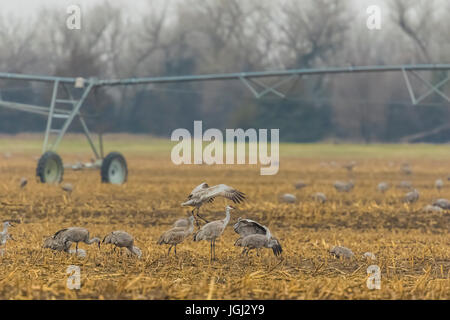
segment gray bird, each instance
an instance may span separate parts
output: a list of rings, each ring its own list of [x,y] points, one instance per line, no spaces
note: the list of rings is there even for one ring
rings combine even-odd
[[[405,175],[410,175],[412,174],[412,170],[409,164],[406,163],[402,165],[401,170]]]
[[[64,183],[66,184],[63,184],[61,188],[62,188],[62,190],[70,194],[72,193],[73,189],[73,185],[69,183]]]
[[[389,184],[385,182],[380,182],[382,183],[379,183],[377,187],[378,191],[382,192],[382,193],[386,192],[389,188]]]
[[[346,182],[340,181],[336,181],[334,184],[335,189],[340,192],[347,192],[351,191],[354,187],[354,185],[353,181]]]
[[[435,186],[438,190],[439,191],[443,188],[444,184],[443,180],[441,179],[437,179],[435,182]]]
[[[62,240],[64,243],[68,241],[76,243],[76,253],[78,253],[78,243],[83,242],[89,245],[94,244],[92,243],[97,243],[100,249],[100,244],[101,240],[96,237],[90,239],[90,235],[88,230],[84,228],[78,227],[70,227],[65,229],[60,230],[53,235],[53,239]]]
[[[356,162],[354,161],[352,161],[348,163],[343,165],[343,168],[347,169],[349,172],[353,170],[353,169],[356,165]]]
[[[228,224],[230,220],[230,211],[234,209],[234,207],[228,205],[226,208],[226,217],[222,220],[213,221],[208,223],[201,227],[201,228],[194,236],[194,241],[198,241],[205,240],[210,241],[210,260],[215,260],[215,244],[216,240],[220,237]]]
[[[327,200],[327,198],[325,194],[320,192],[318,192],[314,194],[313,193],[312,198],[316,201],[321,203],[325,203]]]
[[[307,186],[307,182],[306,184],[305,182],[300,180],[301,181],[297,181],[294,185],[295,188],[297,189],[301,189]]]
[[[281,202],[288,203],[295,203],[297,199],[295,195],[286,193],[287,194],[284,194],[279,197],[279,201]]]
[[[443,209],[441,207],[434,205],[426,205],[423,209],[424,212],[434,212],[438,213],[443,212]]]
[[[27,184],[28,181],[27,180],[25,177],[22,177],[20,181],[20,188],[24,188]]]
[[[110,233],[104,237],[101,243],[110,244],[120,248],[124,247],[128,249],[128,251],[135,255],[139,258],[142,256],[142,252],[139,247],[134,246],[134,238],[130,234],[126,232],[121,230],[117,230]]]
[[[185,227],[175,227],[167,231],[162,234],[157,242],[160,245],[165,244],[169,244],[170,246],[168,250],[168,256],[173,246],[174,248],[174,252],[176,256],[176,246],[185,240],[188,236],[192,234],[194,229],[194,217],[190,216],[187,220],[188,220],[189,225]],[[182,219],[178,220],[179,221]]]
[[[4,245],[5,247],[4,251],[6,250],[6,246],[7,240],[14,240],[12,236],[8,233],[8,228],[15,226],[9,221],[4,221],[3,226],[3,230],[4,231],[0,232],[0,239],[1,245]]]
[[[330,250],[330,254],[337,258],[344,258],[349,259],[355,256],[351,249],[341,246],[335,246]]]
[[[72,241],[64,241],[64,239],[60,238],[55,238],[52,236],[45,238],[42,248],[48,248],[57,251],[63,251],[68,253],[71,245],[72,245]]]
[[[449,209],[450,209],[450,201],[446,199],[442,198],[439,199],[435,200],[434,200],[432,204],[434,206],[436,206],[446,210]]]
[[[202,183],[193,189],[188,196],[186,201],[181,204],[183,206],[187,206],[194,207],[192,214],[196,220],[198,227],[198,222],[196,216],[200,218],[206,222],[209,222],[199,215],[200,207],[204,204],[213,202],[216,197],[223,197],[231,200],[235,203],[240,203],[245,200],[245,194],[231,187],[224,184],[220,184],[215,186],[209,187],[208,183]],[[195,210],[197,210],[196,215],[194,213]]]
[[[415,188],[413,191],[409,192],[404,196],[403,201],[403,202],[408,203],[412,203],[416,202],[419,198],[419,193]]]
[[[275,256],[281,255],[282,251],[281,245],[278,239],[272,236],[271,232],[268,228],[253,220],[247,219],[238,218],[238,222],[233,226],[234,231],[240,235],[240,236],[236,241],[234,245],[244,247],[242,254],[248,254],[250,250],[257,249],[257,253],[259,256],[258,250],[264,247],[267,248],[271,248]]]
[[[397,186],[397,188],[407,189],[411,189],[412,187],[412,183],[409,181],[401,181]]]

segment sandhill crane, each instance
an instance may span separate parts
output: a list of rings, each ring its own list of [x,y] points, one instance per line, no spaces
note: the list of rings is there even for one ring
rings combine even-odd
[[[439,213],[443,212],[443,209],[441,207],[434,205],[426,205],[423,209],[424,212],[429,212],[427,213],[434,212]]]
[[[412,183],[409,181],[401,181],[397,186],[397,188],[407,189],[411,189],[412,187]]]
[[[327,198],[325,194],[320,192],[318,192],[314,194],[313,193],[312,198],[316,201],[321,203],[325,203],[327,200]]]
[[[443,209],[450,209],[450,201],[446,199],[442,198],[433,201],[432,205],[435,206],[439,207]]]
[[[366,258],[368,260],[376,260],[376,258],[375,254],[374,254],[371,252],[366,252],[363,254],[363,258]]]
[[[22,177],[20,180],[20,184],[19,184],[22,189],[26,186],[28,181],[27,180],[25,177]]]
[[[354,184],[353,181],[346,182],[340,181],[336,181],[334,184],[335,189],[340,192],[348,192],[354,188]]]
[[[50,236],[45,239],[42,247],[44,248],[48,248],[53,250],[60,251],[69,252],[69,249],[73,242],[69,241],[64,241],[64,239],[60,238],[54,238],[54,236]]]
[[[441,179],[437,179],[435,182],[435,186],[438,190],[439,191],[443,188],[444,184],[443,180]]]
[[[259,234],[253,234],[247,236],[243,238],[239,238],[235,243],[235,246],[239,246],[244,247],[242,254],[248,254],[250,250],[255,249],[259,250],[264,247],[272,249],[275,256],[281,255],[282,249],[278,239],[271,237]],[[259,257],[259,253],[257,250],[257,254]]]
[[[382,193],[386,192],[389,188],[389,184],[385,182],[380,182],[382,183],[379,183],[377,187],[378,191],[382,192]]]
[[[2,253],[6,250],[6,246],[7,240],[14,240],[10,234],[8,233],[8,229],[9,227],[13,227],[13,224],[9,221],[4,221],[3,226],[3,230],[4,231],[0,232],[0,237],[1,245],[4,245],[5,247],[2,251]]]
[[[413,174],[412,173],[412,170],[409,164],[405,163],[404,163],[401,168],[401,170],[404,174],[409,175]]]
[[[62,188],[62,190],[70,194],[72,193],[73,189],[73,185],[69,183],[64,183],[66,184],[63,184],[61,188]]]
[[[330,254],[336,257],[337,258],[344,258],[349,259],[355,256],[351,249],[341,246],[335,246],[330,250]]]
[[[343,165],[343,168],[347,169],[350,173],[356,165],[356,162],[355,161],[351,161],[348,163]]]
[[[63,251],[70,254],[75,254],[79,257],[86,257],[86,251],[83,249],[73,250],[75,249],[69,249],[72,244],[72,242],[68,241],[63,242],[63,239],[55,239],[52,237],[47,237],[44,241],[43,248],[48,248],[57,251]]]
[[[135,255],[139,258],[142,256],[142,252],[138,247],[134,246],[134,238],[128,233],[124,231],[119,230],[111,232],[107,235],[106,235],[102,241],[102,243],[108,244],[112,244],[120,248],[124,247],[128,249],[128,251]]]
[[[294,185],[295,188],[297,189],[301,189],[307,186],[307,182],[306,184],[305,182],[300,180],[301,181],[297,181]]]
[[[228,205],[226,208],[226,217],[222,220],[213,221],[208,223],[201,227],[201,228],[194,236],[194,241],[198,241],[205,240],[210,241],[210,259],[213,260],[215,259],[215,242],[222,234],[230,220],[230,211],[234,209],[234,207]],[[214,251],[214,257],[212,256]]]
[[[297,199],[295,195],[286,193],[287,194],[283,194],[279,197],[279,201],[281,202],[288,203],[295,203]]]
[[[208,223],[208,221],[199,215],[200,207],[204,204],[213,202],[216,197],[224,197],[231,200],[235,203],[239,203],[245,200],[245,194],[231,187],[224,184],[220,184],[215,186],[209,187],[208,183],[202,183],[194,188],[188,196],[186,201],[180,205],[185,206],[195,207],[192,211],[192,215],[196,218],[194,214],[195,209],[197,209],[196,215],[203,220]],[[196,219],[197,225],[198,227],[198,220]]]
[[[101,240],[99,238],[95,237],[91,239],[90,238],[89,232],[87,229],[79,227],[71,227],[64,229],[60,230],[54,234],[53,238],[58,240],[61,239],[64,243],[68,241],[77,243],[76,244],[76,252],[78,252],[78,244],[79,242],[83,242],[89,245],[94,244],[92,243],[97,243],[99,248],[100,248],[100,244]]]
[[[168,250],[168,256],[173,246],[174,248],[174,252],[176,256],[176,246],[183,241],[190,235],[193,233],[194,227],[194,217],[191,215],[188,219],[189,226],[185,227],[175,227],[167,231],[162,234],[157,242],[160,245],[165,244],[169,244],[170,246]]]
[[[415,188],[413,191],[409,192],[404,196],[403,201],[403,202],[408,203],[412,203],[416,202],[419,198],[419,193]]]
[[[246,253],[248,255],[249,251],[253,249],[267,248],[271,248],[275,256],[279,256],[282,252],[282,248],[279,240],[272,236],[270,230],[266,227],[255,221],[249,219],[245,219],[239,218],[237,223],[233,227],[234,231],[240,235],[240,238],[236,239],[235,246],[239,246],[244,247],[242,254]],[[260,254],[257,252],[258,256]]]

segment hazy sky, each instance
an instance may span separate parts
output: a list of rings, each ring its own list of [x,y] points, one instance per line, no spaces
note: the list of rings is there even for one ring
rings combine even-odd
[[[78,4],[83,8],[88,8],[95,4],[104,2],[104,0],[13,0],[15,1],[7,0],[0,0],[0,11],[9,15],[20,16],[32,16],[40,7],[60,7],[64,13],[66,7],[72,4]],[[168,0],[108,0],[114,4],[118,4],[131,13],[138,12],[140,8],[146,5],[150,1],[155,2],[170,1]],[[384,0],[341,0],[350,2],[355,9],[361,14],[365,14],[365,9],[371,4],[379,5],[384,8]],[[171,0],[173,3],[177,2],[177,0]],[[197,0],[201,2],[205,0]],[[281,2],[282,0],[277,0]]]

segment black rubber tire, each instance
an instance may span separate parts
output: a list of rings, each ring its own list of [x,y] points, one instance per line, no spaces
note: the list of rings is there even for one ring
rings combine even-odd
[[[102,183],[121,184],[125,183],[127,180],[128,172],[126,160],[122,154],[118,152],[111,152],[103,159],[101,169],[101,179]],[[121,166],[121,172],[115,174],[114,169],[110,168],[112,164]],[[113,170],[111,173],[110,170]]]
[[[47,151],[42,155],[38,161],[38,164],[36,170],[36,175],[39,179],[41,183],[60,183],[63,179],[64,169],[62,160],[60,156],[56,153],[52,151]],[[50,177],[51,170],[54,173]],[[48,167],[53,165],[53,168]]]

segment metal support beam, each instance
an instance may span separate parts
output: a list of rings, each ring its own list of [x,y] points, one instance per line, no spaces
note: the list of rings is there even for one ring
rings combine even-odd
[[[96,159],[102,159],[102,157],[98,152],[96,148],[92,138],[89,130],[84,120],[84,119],[80,113],[78,113],[78,117],[83,129],[85,135],[91,148],[95,155]],[[77,101],[74,98],[71,92],[64,83],[63,87],[67,94],[70,100],[66,100],[71,102],[72,104],[75,109]]]
[[[94,85],[94,83],[90,82],[88,86],[84,91],[80,99],[74,108],[71,112],[68,118],[65,122],[53,146],[52,145],[52,150],[56,150],[63,137],[74,118],[78,113],[83,103],[87,97]]]
[[[412,75],[413,74],[424,83],[433,91],[440,95],[443,98],[449,102],[450,102],[450,98],[437,87],[437,85],[435,85],[431,84],[428,80],[425,79],[419,74],[414,71],[411,71]],[[448,76],[447,79],[448,81]]]
[[[52,96],[48,115],[47,123],[44,140],[42,149],[42,153],[46,152],[47,151],[47,147],[49,135],[50,134],[53,117],[55,103],[57,95],[58,86],[59,84],[59,80],[56,80],[54,83]]]

